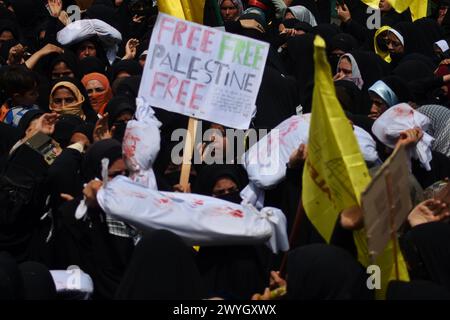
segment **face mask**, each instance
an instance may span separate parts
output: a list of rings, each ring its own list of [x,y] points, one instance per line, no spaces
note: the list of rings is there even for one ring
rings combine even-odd
[[[238,191],[236,192],[234,192],[218,196],[217,197],[217,198],[234,203],[239,204],[242,202],[242,198],[240,196],[240,192]]]

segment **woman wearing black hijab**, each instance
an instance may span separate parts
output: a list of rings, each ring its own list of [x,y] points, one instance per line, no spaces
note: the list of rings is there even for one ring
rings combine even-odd
[[[298,93],[299,101],[303,108],[303,112],[306,113],[311,112],[312,102],[312,96],[314,84],[314,71],[313,48],[314,35],[310,34],[307,34],[300,37],[295,37],[288,40],[287,45],[286,53],[284,56],[284,61],[286,68],[297,81]]]
[[[77,265],[92,277],[94,282],[94,299],[111,299],[114,295],[130,260],[134,247],[133,239],[134,231],[125,224],[110,218],[99,208],[88,208],[82,220],[74,217],[82,197],[79,197],[62,205],[56,214],[58,218],[58,224],[55,230],[51,245],[53,245],[55,261],[53,268],[66,268],[71,265]],[[82,172],[83,182],[88,182],[96,178],[101,179],[101,162],[103,158],[109,159],[108,175],[110,179],[119,174],[126,174],[126,169],[122,157],[122,151],[121,144],[112,138],[94,143],[87,152],[82,164]]]
[[[289,253],[287,265],[287,298],[293,300],[369,300],[373,299],[373,294],[366,286],[367,274],[364,269],[355,258],[340,248],[324,244],[315,244],[295,249],[295,250]]]
[[[129,264],[115,295],[115,299],[122,300],[198,300],[206,298],[206,291],[194,260],[194,254],[193,249],[188,247],[177,235],[165,230],[159,230],[144,235],[137,245],[135,249]]]
[[[193,193],[204,194],[202,195],[212,196],[240,204],[241,200],[239,193],[247,185],[248,181],[247,175],[245,171],[240,165],[232,164],[213,164],[211,165],[206,165],[202,166],[197,175],[196,184],[193,189]]]
[[[409,268],[409,273],[412,279],[419,280],[427,280],[443,286],[450,290],[450,225],[443,222],[434,222],[419,225],[413,228],[400,239],[400,242],[404,256]]]
[[[69,50],[64,50],[64,52],[54,57],[50,62],[48,72],[49,70],[49,79],[55,80],[61,77],[72,77],[81,80],[82,77],[80,73],[80,69],[75,54]]]
[[[245,299],[250,298],[253,293],[261,290],[265,285],[265,280],[268,276],[269,253],[265,246],[221,246],[219,247],[207,247],[201,248],[197,256],[197,261],[200,272],[209,291],[212,295],[226,296],[234,298]],[[204,165],[199,172],[192,192],[222,199],[236,203],[242,202],[239,193],[247,183],[247,179],[245,171],[239,165],[216,164],[212,165]]]

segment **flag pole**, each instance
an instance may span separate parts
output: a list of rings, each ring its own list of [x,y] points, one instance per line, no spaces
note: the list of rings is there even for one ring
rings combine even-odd
[[[294,222],[289,239],[289,247],[290,249],[294,247],[298,238],[300,230],[302,219],[305,214],[305,213],[302,201],[301,196],[300,197],[299,204],[298,204]],[[285,274],[286,274],[287,260],[289,251],[288,251],[284,253],[279,272],[281,277],[284,278]]]
[[[189,179],[191,168],[192,163],[191,161],[192,159],[196,135],[198,126],[198,120],[194,118],[190,117],[189,119],[188,130],[183,151],[183,161],[181,171],[180,180],[180,184],[183,188],[183,190],[187,190],[189,183]]]
[[[396,231],[394,226],[395,224],[395,214],[396,204],[395,204],[393,199],[392,180],[392,175],[390,171],[387,171],[387,174],[385,176],[388,198],[388,202],[390,213],[390,227],[391,239],[393,243],[393,250],[394,258],[395,272],[396,280],[399,280],[399,272],[398,259],[397,250],[398,250],[397,246]]]

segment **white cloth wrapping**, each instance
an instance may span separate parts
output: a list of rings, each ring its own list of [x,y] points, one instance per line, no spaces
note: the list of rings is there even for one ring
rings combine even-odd
[[[166,229],[178,235],[189,245],[211,246],[228,245],[240,245],[266,243],[274,252],[287,251],[289,247],[286,230],[286,218],[280,210],[275,208],[265,208],[258,212],[254,207],[247,205],[241,205],[203,195],[167,192],[160,192],[140,185],[123,176],[119,176],[110,181],[107,186],[100,189],[97,195],[98,202],[103,210],[115,219],[124,221],[141,230]]]
[[[84,19],[82,20],[75,21],[69,24],[57,33],[57,41],[62,45],[66,46],[78,43],[91,37],[97,36],[101,42],[105,50],[109,63],[112,64],[116,58],[116,56],[118,49],[118,45],[122,40],[121,33],[116,29],[102,20],[94,19]]]
[[[152,167],[160,149],[160,129],[161,123],[155,118],[153,109],[149,106],[144,105],[142,100],[137,99],[137,110],[135,114],[136,120],[132,120],[127,123],[127,126],[122,144],[123,154],[126,165],[130,172],[130,178],[135,182],[139,184],[156,190],[157,188],[155,176]]]
[[[58,293],[64,293],[73,292],[75,296],[79,296],[81,300],[88,300],[92,295],[94,291],[94,287],[92,278],[88,274],[84,273],[80,268],[74,268],[69,270],[50,270],[51,275],[55,284],[56,289]]]
[[[432,159],[431,146],[434,138],[425,132],[430,127],[430,119],[426,116],[415,110],[406,103],[402,103],[390,108],[379,117],[374,123],[372,127],[372,131],[377,138],[385,145],[393,149],[397,142],[401,132],[418,127],[423,130],[423,137],[410,152],[410,155],[414,158],[419,160],[421,164],[427,171],[431,170],[430,162]]]
[[[263,207],[264,199],[264,189],[270,189],[274,187],[285,178],[287,164],[290,156],[302,143],[308,144],[310,114],[295,115],[285,120],[276,127],[267,135],[250,148],[242,157],[242,163],[247,172],[250,181],[248,186],[242,190],[240,194],[242,199],[253,205],[258,209]],[[353,126],[355,135],[365,160],[370,163],[376,163],[379,159],[376,149],[376,143],[369,133],[357,126]]]

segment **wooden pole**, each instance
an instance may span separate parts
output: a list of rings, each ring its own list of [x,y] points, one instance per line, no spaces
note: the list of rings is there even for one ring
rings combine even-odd
[[[392,181],[392,176],[391,174],[388,170],[387,173],[385,177],[388,196],[388,202],[390,213],[390,224],[391,240],[393,243],[393,248],[394,260],[396,280],[399,280],[399,271],[397,249],[398,251],[397,244],[397,240],[395,226],[395,213],[396,205],[393,198]]]
[[[183,161],[181,171],[180,180],[180,184],[186,191],[188,187],[191,167],[192,162],[191,162],[193,154],[194,147],[196,134],[198,125],[198,120],[194,118],[189,118],[188,130],[183,151]]]

